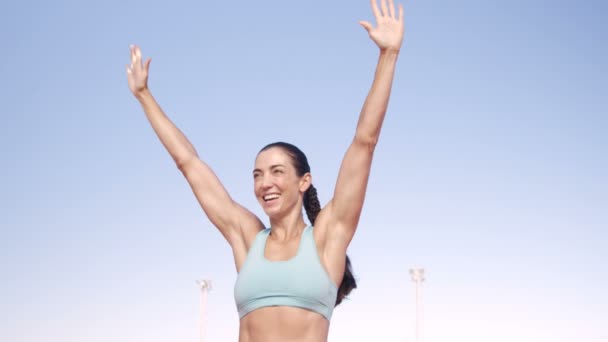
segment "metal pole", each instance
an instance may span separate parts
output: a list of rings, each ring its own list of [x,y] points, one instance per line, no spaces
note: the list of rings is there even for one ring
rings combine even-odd
[[[420,342],[420,301],[419,292],[420,282],[416,280],[416,329],[415,334],[416,332],[416,337],[415,342]]]
[[[415,283],[416,299],[416,306],[415,329],[415,342],[422,342],[421,336],[422,314],[422,300],[421,296],[422,292],[421,283],[425,280],[424,275],[424,269],[420,268],[416,269],[410,269],[410,274],[412,279]]]
[[[199,285],[201,291],[200,304],[200,320],[199,324],[200,342],[204,342],[206,333],[207,313],[207,305],[208,293],[211,289],[211,280],[197,280],[197,284]]]

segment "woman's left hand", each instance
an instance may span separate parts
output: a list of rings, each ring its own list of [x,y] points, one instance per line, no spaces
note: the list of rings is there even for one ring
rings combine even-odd
[[[373,12],[377,23],[375,28],[370,22],[364,21],[359,22],[367,31],[370,37],[382,51],[398,51],[400,50],[404,34],[403,10],[403,6],[399,4],[397,14],[395,10],[394,0],[370,0]],[[377,1],[380,1],[380,8],[378,8]]]

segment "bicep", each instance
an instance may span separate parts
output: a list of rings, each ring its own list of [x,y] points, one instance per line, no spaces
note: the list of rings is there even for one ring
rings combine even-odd
[[[243,237],[248,241],[250,236],[264,227],[261,221],[251,212],[234,201],[233,200],[211,168],[198,158],[194,158],[184,164],[180,169],[186,178],[196,198],[206,215],[212,223],[220,232],[231,245],[236,241]]]
[[[359,141],[355,139],[348,149],[345,155],[341,165],[333,197],[327,207],[328,211],[330,224],[336,228],[328,230],[330,234],[337,233],[350,240],[354,234],[357,226],[363,205],[373,157],[374,145]]]

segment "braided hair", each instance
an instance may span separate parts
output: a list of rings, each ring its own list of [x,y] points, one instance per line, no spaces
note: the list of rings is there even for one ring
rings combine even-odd
[[[296,170],[297,175],[300,177],[309,172],[310,172],[310,167],[304,153],[298,148],[291,144],[283,142],[276,142],[265,146],[260,152],[276,147],[280,148],[289,155]],[[321,208],[317,193],[316,188],[311,184],[304,194],[303,203],[308,218],[313,227]],[[344,277],[339,287],[336,302],[336,306],[340,304],[345,297],[354,289],[357,287],[356,281],[353,275],[350,259],[346,254]]]

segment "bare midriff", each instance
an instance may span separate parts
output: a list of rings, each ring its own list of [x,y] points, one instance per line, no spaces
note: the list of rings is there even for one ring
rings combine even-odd
[[[240,320],[239,338],[239,342],[327,342],[329,326],[329,321],[319,314],[309,310],[292,307],[264,307],[249,313]]]

